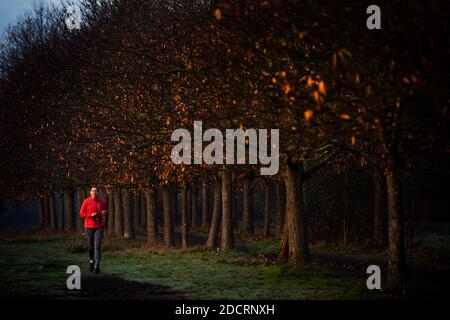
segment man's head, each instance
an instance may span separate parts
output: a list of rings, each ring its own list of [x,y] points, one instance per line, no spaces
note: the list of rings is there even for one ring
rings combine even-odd
[[[90,194],[93,199],[97,199],[98,195],[98,191],[96,186],[92,186],[90,192]]]

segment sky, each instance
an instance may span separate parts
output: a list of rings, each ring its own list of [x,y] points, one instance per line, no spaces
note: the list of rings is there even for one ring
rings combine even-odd
[[[4,33],[6,27],[10,24],[15,22],[18,16],[24,14],[27,10],[31,11],[33,7],[33,3],[37,0],[0,0],[0,36],[2,37]],[[46,4],[60,4],[63,0],[41,0]]]

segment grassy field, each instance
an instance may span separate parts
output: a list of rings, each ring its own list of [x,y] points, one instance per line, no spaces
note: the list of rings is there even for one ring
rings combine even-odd
[[[359,248],[333,249],[323,244],[317,244],[311,247],[313,260],[310,266],[299,268],[274,264],[279,244],[278,238],[267,238],[237,239],[237,250],[225,253],[207,250],[198,244],[188,250],[174,249],[152,249],[145,246],[143,236],[138,234],[135,239],[127,241],[106,236],[103,243],[102,273],[98,275],[87,273],[87,250],[83,234],[9,233],[2,233],[0,241],[0,297],[5,298],[114,299],[379,299],[409,297],[441,297],[443,288],[438,288],[427,279],[416,280],[408,291],[401,294],[384,291],[380,292],[366,290],[366,277],[365,270],[369,264],[385,265],[384,251]],[[425,250],[420,251],[412,258],[411,265],[429,270],[436,277],[436,269],[445,274],[450,270],[447,262],[433,263],[434,255]],[[66,290],[66,268],[70,265],[79,265],[82,270],[82,290]],[[446,260],[449,256],[448,247],[439,249]],[[197,241],[202,242],[204,235],[195,234]],[[423,269],[420,274],[425,275]]]

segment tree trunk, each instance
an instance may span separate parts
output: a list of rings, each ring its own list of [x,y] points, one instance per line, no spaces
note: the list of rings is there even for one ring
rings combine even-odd
[[[310,254],[309,249],[307,227],[307,223],[305,215],[305,196],[304,194],[305,190],[304,186],[305,178],[305,173],[302,165],[298,167],[297,172],[297,177],[298,177],[296,181],[298,185],[297,189],[299,194],[298,199],[299,203],[298,204],[299,213],[298,215],[301,228],[300,229],[300,241],[302,250],[303,262],[308,264],[310,261]]]
[[[231,195],[231,209],[232,225],[232,229],[233,231],[237,229],[237,206],[236,187],[236,183],[232,176],[231,183],[230,191]]]
[[[343,200],[344,208],[344,216],[342,222],[342,243],[343,247],[347,247],[349,245],[350,221],[349,199],[350,187],[350,171],[347,165],[345,180],[344,189],[344,202]]]
[[[191,187],[191,228],[193,231],[197,229],[198,228],[197,219],[198,221],[197,210],[197,187],[195,182],[193,180]]]
[[[114,205],[114,216],[115,222],[114,220],[115,235],[118,237],[122,238],[124,234],[123,231],[123,222],[122,201],[121,192],[119,188],[118,190],[113,191]]]
[[[210,226],[210,217],[208,205],[208,194],[207,183],[203,181],[201,190],[202,204],[202,230],[204,231],[209,230]]]
[[[147,243],[151,246],[156,246],[157,242],[157,238],[156,217],[156,194],[155,190],[151,188],[147,188],[145,194],[146,198],[147,214],[147,221],[146,225],[147,237]]]
[[[245,177],[243,181],[243,212],[242,229],[242,233],[245,235],[250,235],[254,233],[253,219],[252,214],[251,196],[250,193],[250,178],[246,177]]]
[[[276,236],[280,236],[282,235],[283,227],[284,223],[282,215],[282,211],[281,204],[283,200],[281,196],[281,186],[278,182],[275,185],[275,202],[274,200],[275,208],[275,234]]]
[[[131,211],[130,190],[128,189],[124,189],[123,192],[123,213],[124,235],[124,239],[128,240],[129,239],[133,238],[133,233],[131,221]]]
[[[182,182],[180,198],[181,222],[182,244],[182,248],[185,249],[188,247],[188,209],[189,211],[188,203],[189,205],[188,198],[188,190],[187,183],[188,182],[184,181]]]
[[[55,231],[57,229],[57,225],[55,207],[55,199],[54,192],[51,192],[49,196],[49,208],[50,222],[50,226],[51,230]]]
[[[114,202],[113,192],[111,190],[108,197],[108,229],[109,233],[113,234],[114,230],[114,221],[115,217]]]
[[[140,222],[140,227],[144,229],[146,228],[148,219],[147,218],[147,203],[146,198],[145,198],[147,193],[145,192],[141,192],[140,198],[141,204],[140,215],[141,213]],[[154,191],[155,193],[157,192],[155,191]],[[156,209],[156,204],[155,207]]]
[[[78,214],[76,214],[77,220],[77,231],[82,232],[83,232],[84,227],[83,224],[84,220],[79,215],[79,214],[82,204],[84,200],[84,191],[80,189],[77,189],[76,194],[77,192],[77,209]]]
[[[181,216],[179,216],[179,212],[178,193],[178,189],[176,186],[174,191],[170,191],[169,197],[170,195],[171,211],[171,229],[174,230],[176,226],[181,223]]]
[[[405,276],[406,260],[404,238],[404,230],[402,212],[400,208],[400,171],[395,160],[391,155],[386,172],[386,180],[388,200],[389,230],[388,268],[388,280],[391,285],[398,287],[404,284]]]
[[[287,222],[289,254],[288,259],[290,263],[296,266],[299,266],[309,262],[309,251],[307,242],[306,227],[304,216],[303,195],[303,187],[304,177],[303,168],[300,164],[295,166],[288,163],[285,168],[284,172],[284,176],[286,188],[286,218]]]
[[[57,211],[58,228],[59,232],[63,232],[65,228],[64,225],[65,225],[64,220],[64,201],[63,199],[64,195],[62,192],[58,192],[57,191],[55,200],[57,201],[56,211]]]
[[[44,227],[44,204],[43,197],[40,196],[38,199],[37,204],[38,202],[38,227],[39,229],[43,229]]]
[[[64,193],[64,198],[65,218],[65,231],[69,231],[74,229],[73,210],[73,195],[71,191],[68,191]]]
[[[133,193],[133,230],[136,232],[139,228],[141,224],[140,222],[141,214],[140,212],[141,208],[141,201],[140,192],[136,190]]]
[[[43,214],[44,220],[43,218],[44,224],[44,228],[47,229],[49,228],[50,224],[49,204],[48,194],[44,194],[43,199]]]
[[[168,187],[164,186],[162,189],[162,193],[164,212],[164,245],[167,247],[172,247],[173,245],[173,223],[172,208],[171,193]]]
[[[214,205],[212,219],[210,227],[209,234],[207,242],[207,247],[210,249],[215,249],[217,246],[217,241],[219,226],[219,222],[221,191],[221,184],[217,181],[215,182],[214,195]]]
[[[263,233],[265,237],[268,237],[270,233],[270,185],[268,181],[267,181],[264,186],[264,228]]]
[[[222,191],[222,222],[221,245],[221,249],[222,251],[234,249],[234,241],[232,224],[231,207],[231,186],[230,173],[225,169],[222,173],[221,177]]]
[[[385,244],[384,230],[385,204],[385,188],[383,176],[379,169],[375,168],[373,173],[374,189],[374,193],[373,224],[373,244],[376,246],[384,246]]]
[[[252,181],[251,183],[249,196],[250,206],[250,215],[253,226],[253,232],[255,235],[257,231],[256,226],[260,219],[260,215],[261,211],[260,204],[262,191],[260,189],[258,185],[258,184],[253,183],[256,181]],[[261,215],[262,218],[264,216],[262,215]],[[264,201],[264,199],[261,200]]]
[[[277,260],[278,263],[281,264],[287,262],[289,253],[289,239],[288,234],[287,219],[286,219],[283,226],[282,231],[282,237],[279,254]]]

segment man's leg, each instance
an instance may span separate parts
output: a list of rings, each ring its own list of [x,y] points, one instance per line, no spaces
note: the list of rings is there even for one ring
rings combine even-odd
[[[91,228],[85,228],[85,232],[88,244],[88,249],[90,263],[89,270],[91,272],[95,271],[94,270],[94,255],[95,251],[94,242],[94,233],[95,229]]]
[[[98,274],[100,271],[101,249],[101,242],[103,238],[104,231],[104,227],[101,227],[96,230],[94,238],[95,238],[95,270]]]

